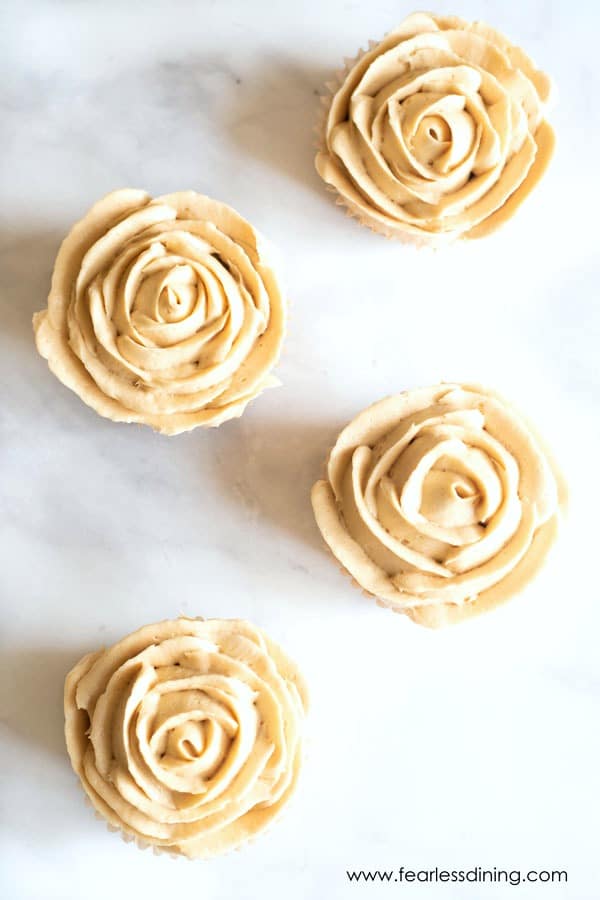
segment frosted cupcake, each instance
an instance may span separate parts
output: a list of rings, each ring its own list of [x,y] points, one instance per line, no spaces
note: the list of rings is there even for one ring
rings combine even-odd
[[[209,857],[234,849],[258,834],[275,819],[294,792],[301,763],[303,722],[307,702],[304,684],[296,666],[261,630],[241,620],[206,620],[181,618],[144,627],[109,648],[88,654],[68,674],[65,686],[65,729],[67,748],[74,770],[97,813],[126,837],[136,839],[139,845],[192,858]]]
[[[471,385],[443,384],[390,396],[363,411],[342,431],[330,455],[325,478],[313,486],[312,501],[316,521],[331,552],[360,588],[393,610],[405,613],[421,624],[433,627],[456,622],[494,607],[519,591],[538,572],[555,537],[565,493],[561,478],[532,430],[507,402],[491,391]]]
[[[488,234],[510,218],[544,173],[553,152],[554,134],[544,117],[551,86],[548,76],[536,69],[529,57],[500,33],[480,22],[470,23],[459,18],[415,13],[378,43],[349,63],[329,87],[332,95],[324,99],[326,109],[316,167],[323,180],[337,193],[338,201],[362,223],[387,236],[434,246],[462,237],[477,238]]]
[[[153,199],[140,190],[117,190],[95,204],[64,240],[56,260],[47,308],[33,317],[37,348],[57,377],[100,415],[116,421],[146,424],[163,433],[174,434],[202,426],[215,426],[242,414],[248,403],[265,389],[278,383],[270,374],[279,357],[285,330],[285,304],[271,265],[265,241],[248,222],[228,206],[188,190]]]

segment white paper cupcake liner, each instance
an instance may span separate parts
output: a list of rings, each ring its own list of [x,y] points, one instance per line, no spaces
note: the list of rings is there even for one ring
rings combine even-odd
[[[118,835],[125,844],[134,845],[138,850],[143,851],[151,850],[153,855],[178,860],[182,859],[191,862],[200,862],[215,858],[220,858],[229,856],[259,842],[271,832],[293,808],[296,802],[296,790],[276,816],[269,821],[268,825],[255,835],[247,838],[235,847],[210,857],[195,859],[168,846],[157,845],[150,840],[131,833],[124,828],[111,823],[106,818],[95,806],[78,778],[77,782],[85,805],[91,810],[95,818],[104,825],[110,833]],[[305,735],[301,763],[300,767],[303,771],[310,757],[310,738]]]
[[[124,843],[129,845],[134,844],[138,850],[144,851],[151,849],[153,854],[157,856],[166,856],[172,859],[190,859],[184,855],[172,850],[171,848],[157,845],[150,841],[133,834],[118,826],[113,825],[97,810],[80,782],[79,783],[80,789],[83,796],[85,805],[91,809],[96,819],[103,824],[110,833],[118,835]]]

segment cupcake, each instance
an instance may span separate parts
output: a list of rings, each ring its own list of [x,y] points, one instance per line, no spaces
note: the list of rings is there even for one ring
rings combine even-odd
[[[201,426],[215,426],[242,414],[248,403],[266,388],[279,383],[270,374],[279,357],[285,330],[285,304],[269,260],[265,240],[234,209],[189,190],[153,199],[140,190],[126,189],[111,193],[99,202],[74,226],[62,244],[54,268],[47,308],[33,317],[37,348],[55,375],[99,414],[115,421],[143,423],[165,434],[176,434]]]
[[[507,402],[489,390],[473,385],[443,384],[391,396],[370,406],[344,428],[330,454],[326,478],[313,485],[312,502],[317,524],[333,556],[359,587],[390,609],[407,614],[418,623],[432,627],[458,622],[497,606],[519,591],[538,572],[555,537],[565,494],[562,479],[537,436]]]
[[[206,858],[234,849],[258,834],[274,820],[294,792],[301,763],[303,722],[307,701],[305,688],[298,670],[278,646],[256,627],[241,620],[208,620],[181,618],[144,627],[109,648],[87,654],[68,674],[65,685],[65,735],[70,760],[93,807],[112,829],[120,830],[126,839],[135,839],[140,846],[193,858]]]
[[[511,216],[539,180],[552,156],[555,135],[544,117],[551,86],[548,76],[536,69],[529,57],[494,29],[479,22],[469,23],[459,18],[415,13],[377,44],[371,42],[369,52],[361,52],[338,75],[327,98],[315,168],[338,197],[338,201],[363,224],[384,235],[419,244],[436,246],[461,237],[477,238],[489,234]]]

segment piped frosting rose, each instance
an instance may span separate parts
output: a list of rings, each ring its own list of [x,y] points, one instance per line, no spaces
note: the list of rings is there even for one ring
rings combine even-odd
[[[64,240],[56,260],[47,309],[33,317],[37,348],[57,377],[100,414],[112,420],[147,424],[168,435],[203,426],[215,426],[242,413],[248,403],[264,389],[278,382],[269,374],[278,359],[285,330],[285,305],[270,263],[264,239],[233,209],[189,190],[153,199],[142,191],[126,189],[113,192],[95,204]]]
[[[469,385],[447,384],[414,390],[384,399],[362,412],[342,431],[328,459],[327,478],[316,483],[311,496],[317,523],[332,553],[363,590],[377,597],[383,605],[408,614],[422,624],[433,626],[453,622],[493,607],[519,590],[537,572],[556,534],[564,487],[538,439],[504,399],[487,390]]]
[[[141,628],[108,649],[87,654],[68,675],[65,686],[65,734],[72,765],[95,809],[113,826],[140,843],[189,857],[208,857],[233,849],[262,831],[278,814],[295,790],[301,759],[306,692],[298,669],[262,631],[242,620],[206,620],[182,618]]]
[[[341,73],[339,84],[332,85],[321,149],[315,161],[320,177],[338,192],[340,201],[363,222],[388,236],[403,237],[422,243],[438,244],[455,238],[484,236],[508,219],[541,177],[553,153],[554,135],[543,114],[552,87],[548,76],[536,69],[529,57],[497,31],[479,22],[469,23],[459,18],[415,13]]]

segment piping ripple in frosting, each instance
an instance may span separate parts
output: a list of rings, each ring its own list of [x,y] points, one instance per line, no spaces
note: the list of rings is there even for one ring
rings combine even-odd
[[[57,255],[47,309],[33,316],[37,348],[57,377],[98,413],[115,421],[144,423],[165,434],[175,434],[201,426],[215,426],[242,414],[247,404],[265,388],[279,384],[269,373],[278,359],[285,331],[286,306],[269,262],[267,242],[232,208],[194,192],[179,192],[153,199],[143,191],[124,189],[111,193],[96,203],[66,237]]]
[[[470,23],[456,17],[415,13],[341,73],[340,82],[328,104],[322,147],[316,158],[316,167],[323,180],[337,191],[341,202],[364,223],[388,236],[403,237],[418,243],[440,244],[458,237],[484,237],[509,218],[542,176],[552,156],[555,135],[543,116],[552,85],[547,75],[536,69],[529,57],[495,30],[480,22]]]
[[[88,654],[70,671],[65,684],[65,736],[72,765],[97,812],[113,827],[147,845],[192,858],[206,858],[236,848],[271,824],[294,791],[301,763],[303,721],[307,703],[306,690],[298,669],[263,631],[242,620],[206,620],[181,618],[143,627],[108,649]]]
[[[555,537],[565,490],[562,479],[536,435],[500,396],[478,386],[446,384],[401,393],[378,402],[359,414],[341,433],[329,457],[326,479],[313,485],[312,502],[317,523],[331,552],[360,587],[394,610],[404,612],[423,625],[435,626],[455,622],[499,604],[522,588],[539,569]]]

